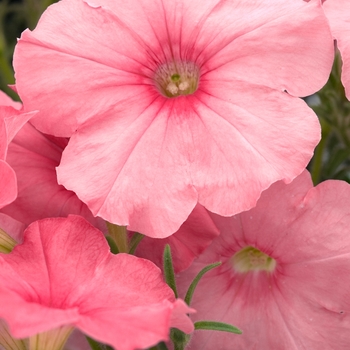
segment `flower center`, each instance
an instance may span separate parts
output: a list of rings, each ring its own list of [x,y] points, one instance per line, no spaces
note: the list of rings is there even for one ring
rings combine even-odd
[[[245,273],[250,271],[263,270],[271,272],[275,269],[276,265],[276,261],[272,258],[266,254],[255,248],[251,246],[247,246],[238,252],[234,254],[232,258],[232,262],[234,267],[237,272]]]
[[[186,61],[184,62],[176,62],[166,63],[158,67],[154,77],[155,82],[156,86],[161,93],[165,96],[170,98],[179,96],[192,94],[196,91],[198,87],[199,77],[199,67],[192,62]]]

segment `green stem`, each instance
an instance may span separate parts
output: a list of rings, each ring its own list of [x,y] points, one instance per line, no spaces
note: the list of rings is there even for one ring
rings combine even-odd
[[[130,242],[129,246],[130,246],[129,250],[129,254],[134,254],[136,249],[137,248],[139,243],[141,242],[144,237],[145,236],[141,234],[136,232],[133,236]]]
[[[127,231],[125,226],[120,226],[107,222],[106,221],[109,234],[115,243],[120,253],[127,253],[129,252]]]
[[[212,269],[217,267],[221,265],[221,262],[217,262],[207,266],[200,271],[192,282],[186,294],[185,299],[184,299],[188,306],[189,305],[190,305],[195,290],[199,282],[204,275],[205,274]]]

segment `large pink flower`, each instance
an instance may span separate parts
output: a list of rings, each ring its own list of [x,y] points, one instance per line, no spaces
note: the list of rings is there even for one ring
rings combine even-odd
[[[350,101],[350,15],[350,2],[347,0],[326,0],[323,5],[326,15],[329,20],[331,27],[332,32],[334,36],[337,41],[337,45],[341,54],[343,64],[342,69],[342,82],[345,88],[346,96]]]
[[[8,146],[17,133],[23,126],[36,112],[24,113],[21,109],[22,105],[19,103],[14,101],[3,92],[0,90],[0,208],[12,202],[17,197],[17,187],[16,174],[6,161],[7,156]]]
[[[159,268],[149,261],[126,254],[112,255],[103,234],[78,215],[65,218],[54,218],[41,220],[31,224],[25,233],[23,244],[16,246],[12,252],[6,255],[0,253],[0,317],[6,321],[13,336],[23,338],[62,327],[77,327],[86,334],[96,339],[109,344],[119,350],[130,350],[148,347],[162,340],[168,339],[169,327],[174,326],[191,333],[193,327],[186,314],[192,311],[180,300],[175,300],[174,293],[164,282]]]
[[[18,43],[14,58],[17,89],[27,109],[40,109],[40,114],[32,121],[43,132],[71,138],[58,169],[59,183],[72,190],[86,203],[95,215],[154,237],[166,237],[177,230],[198,202],[209,210],[226,216],[251,208],[263,190],[279,179],[289,182],[306,166],[321,135],[317,118],[301,99],[294,97],[308,95],[318,90],[327,81],[333,58],[332,36],[319,1],[277,0],[250,1],[242,0],[193,0],[131,0],[64,0],[48,8],[34,31],[25,31]]]
[[[189,348],[205,350],[213,349],[260,350],[343,349],[350,349],[350,237],[349,233],[350,219],[350,184],[338,181],[327,181],[313,188],[309,174],[305,172],[288,185],[278,182],[263,193],[255,208],[230,218],[224,218],[213,215],[213,219],[219,227],[221,234],[193,265],[184,272],[179,282],[180,290],[184,291],[197,271],[207,264],[217,261],[223,261],[222,265],[205,275],[199,283],[191,305],[199,312],[193,316],[194,320],[212,319],[233,324],[243,331],[241,336],[211,332],[195,332]]]

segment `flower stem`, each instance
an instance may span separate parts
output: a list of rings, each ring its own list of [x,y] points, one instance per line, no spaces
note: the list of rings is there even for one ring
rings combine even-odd
[[[107,222],[106,221],[109,234],[115,243],[120,253],[127,253],[129,252],[127,231],[125,226],[120,226]]]

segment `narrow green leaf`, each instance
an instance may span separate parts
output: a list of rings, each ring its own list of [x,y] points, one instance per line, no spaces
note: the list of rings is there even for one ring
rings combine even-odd
[[[232,325],[220,322],[212,321],[199,321],[194,323],[195,330],[212,330],[219,331],[228,332],[236,334],[242,334],[242,331]]]
[[[212,269],[217,267],[221,265],[221,262],[217,262],[207,266],[200,271],[194,279],[189,287],[185,297],[185,301],[189,307],[195,290],[200,280],[203,276],[206,273]]]
[[[141,234],[136,232],[132,237],[132,238],[129,245],[130,246],[129,250],[129,254],[134,254],[136,249],[138,245],[142,240],[144,237],[145,236]]]
[[[175,277],[172,259],[171,250],[170,245],[166,244],[163,255],[163,267],[165,280],[166,282],[174,292],[176,299],[178,296],[176,285]]]
[[[101,350],[99,343],[94,340],[91,338],[87,336],[86,337],[86,338],[92,350]]]
[[[109,245],[110,249],[113,254],[118,254],[119,252],[119,250],[115,242],[112,237],[108,236],[106,236],[107,241]]]
[[[160,343],[155,346],[154,346],[148,350],[168,350],[168,349],[165,343],[163,342]]]
[[[162,343],[159,343],[157,347],[158,349],[159,350],[168,350],[168,349],[165,343],[164,342],[160,342]]]
[[[113,348],[107,345],[103,344],[102,344],[87,336],[86,337],[86,338],[92,350],[113,350]]]

